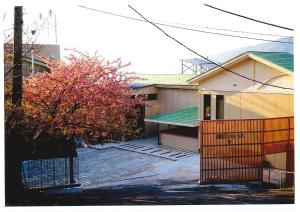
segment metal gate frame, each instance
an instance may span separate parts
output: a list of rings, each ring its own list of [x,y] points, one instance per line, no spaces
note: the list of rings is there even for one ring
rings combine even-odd
[[[289,171],[294,171],[294,117],[282,117],[278,118],[258,119],[213,120],[201,121],[200,134],[200,183],[205,184],[235,182],[263,181],[264,158],[266,154],[271,154],[275,153],[286,152],[286,169]]]

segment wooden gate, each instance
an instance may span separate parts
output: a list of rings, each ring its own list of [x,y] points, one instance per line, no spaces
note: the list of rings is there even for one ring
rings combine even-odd
[[[264,152],[265,156],[267,155],[281,153],[285,153],[284,157],[279,158],[279,160],[285,160],[285,168],[282,168],[289,172],[294,172],[294,117],[287,117],[283,118],[279,118],[265,119],[264,122],[265,127],[264,134]],[[287,186],[293,185],[294,181],[294,176],[291,174],[287,174],[286,177],[286,182],[285,180]]]
[[[264,158],[266,154],[270,154],[282,152],[287,152],[287,164],[286,168],[290,170],[294,168],[293,159],[293,117],[282,117],[284,118],[261,119],[224,120],[202,121],[200,129],[200,184],[236,182],[262,181],[263,175]]]

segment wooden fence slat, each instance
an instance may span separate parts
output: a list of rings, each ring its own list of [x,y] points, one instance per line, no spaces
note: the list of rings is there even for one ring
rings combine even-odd
[[[198,131],[202,134],[199,136],[200,140],[200,183],[217,183],[239,181],[261,181],[263,177],[263,165],[265,155],[281,152],[287,152],[287,170],[294,170],[294,117],[279,117],[281,118],[259,119],[227,120],[218,120],[202,121],[200,125],[202,128]]]

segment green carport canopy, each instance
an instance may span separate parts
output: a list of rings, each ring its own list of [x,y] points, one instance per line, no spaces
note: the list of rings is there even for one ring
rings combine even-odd
[[[190,107],[192,108],[187,108],[180,110],[163,114],[152,116],[145,118],[144,121],[149,122],[157,123],[174,125],[190,127],[195,127],[199,126],[198,115],[198,107]]]

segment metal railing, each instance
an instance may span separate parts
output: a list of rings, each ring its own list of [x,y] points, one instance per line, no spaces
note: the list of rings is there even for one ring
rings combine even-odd
[[[291,184],[292,184],[292,187],[295,187],[295,183],[294,172],[282,170],[274,169],[265,168],[263,169],[268,171],[268,181],[266,182],[270,183],[274,183],[274,182],[274,178],[272,182],[271,179],[271,172],[279,173],[279,184],[280,189],[284,188],[283,187],[283,186],[287,186],[291,187],[290,183]],[[292,176],[292,183],[291,182],[287,183],[288,174],[290,176]],[[275,182],[277,182],[278,184],[278,181],[275,180]]]
[[[78,182],[79,174],[79,163],[77,157],[69,157],[67,158],[57,158],[45,159],[31,160],[23,161],[22,166],[22,177],[23,185],[25,189],[38,189],[56,187],[61,187],[73,185]]]

